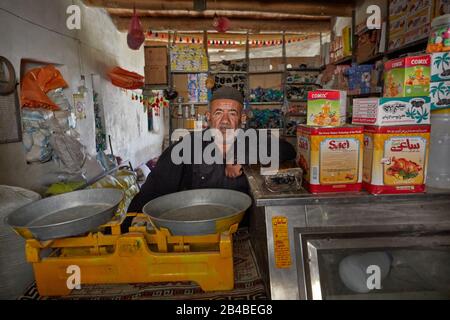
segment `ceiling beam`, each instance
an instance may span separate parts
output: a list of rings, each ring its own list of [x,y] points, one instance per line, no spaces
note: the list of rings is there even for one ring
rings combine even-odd
[[[263,20],[319,20],[323,21],[330,20],[331,16],[318,16],[299,14],[277,13],[273,13],[253,11],[206,10],[201,12],[188,10],[137,10],[137,15],[140,17],[149,17],[172,18],[207,18],[212,19],[217,13],[217,16],[232,18]],[[133,9],[122,9],[108,8],[107,10],[110,15],[121,17],[132,17],[133,13]]]
[[[281,1],[271,0],[267,1],[245,0],[228,0],[224,1],[207,1],[207,10],[249,11],[253,11],[275,13],[281,13],[298,14],[322,16],[344,16],[351,17],[354,5],[354,1],[334,0],[335,1],[323,0],[307,0],[303,1],[287,0]],[[146,10],[193,10],[193,0],[168,0],[164,1],[158,0],[83,0],[86,5],[107,8],[112,8],[133,9],[134,5],[137,9]]]
[[[330,29],[330,21],[298,20],[291,20],[281,21],[265,20],[262,22],[257,20],[241,19],[231,19],[230,31],[247,30],[254,32],[265,31],[291,31],[309,33],[328,32]],[[186,18],[173,19],[169,18],[161,18],[156,17],[152,18],[140,18],[144,30],[209,30],[213,29],[212,23],[212,19]],[[129,29],[130,18],[125,18],[113,16],[111,17],[119,31],[125,31]]]

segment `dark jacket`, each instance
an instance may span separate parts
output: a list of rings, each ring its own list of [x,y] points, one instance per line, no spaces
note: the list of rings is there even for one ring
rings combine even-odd
[[[174,144],[163,152],[154,168],[143,185],[140,192],[133,199],[128,209],[129,212],[141,212],[144,205],[150,201],[160,196],[185,190],[207,188],[217,188],[230,189],[246,193],[250,192],[246,177],[242,175],[236,178],[229,178],[225,176],[225,164],[173,164],[171,157],[172,151],[176,144]],[[296,155],[295,150],[291,144],[284,140],[280,139],[279,144],[279,163],[294,159]],[[201,142],[202,150],[208,145],[213,142]],[[191,140],[194,144],[193,134],[191,134]],[[267,143],[270,147],[270,138]],[[248,145],[246,151],[248,155]]]

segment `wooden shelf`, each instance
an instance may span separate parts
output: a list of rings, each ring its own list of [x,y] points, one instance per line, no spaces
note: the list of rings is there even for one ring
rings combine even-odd
[[[290,103],[296,103],[303,102],[307,102],[307,99],[292,99],[287,101]]]
[[[213,74],[247,74],[247,71],[211,71],[208,73]]]
[[[345,57],[334,62],[329,63],[335,65],[347,64],[351,64],[352,60],[352,56],[347,56],[349,57]]]
[[[366,59],[362,61],[357,61],[357,64],[369,64],[376,61],[384,58],[385,56],[385,54],[384,53],[380,53],[372,57]]]
[[[251,106],[252,105],[279,105],[283,104],[282,100],[281,102],[249,102]]]
[[[207,70],[205,71],[171,71],[172,74],[202,74],[206,73],[206,74],[210,72]]]
[[[318,68],[302,68],[304,69],[296,68],[292,68],[286,69],[287,72],[291,72],[289,71],[296,72],[320,72],[324,70],[325,68],[326,67],[322,67]]]
[[[249,75],[253,75],[270,74],[282,74],[285,72],[283,71],[252,71],[247,73],[249,73]]]
[[[297,82],[296,82],[286,82],[286,85],[302,85],[306,86],[310,85],[322,87],[322,85],[314,83]]]
[[[397,48],[390,50],[387,51],[385,55],[390,58],[394,58],[406,53],[410,52],[414,52],[425,51],[427,46],[428,40],[428,36],[427,38],[421,39],[410,43],[405,45],[405,46]]]

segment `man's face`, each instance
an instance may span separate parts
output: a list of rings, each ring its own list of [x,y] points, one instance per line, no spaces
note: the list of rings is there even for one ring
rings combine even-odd
[[[242,105],[238,102],[234,100],[228,99],[216,99],[211,104],[210,113],[208,113],[208,119],[211,128],[219,129],[224,136],[225,136],[227,129],[231,129],[235,130],[239,128],[241,124]]]

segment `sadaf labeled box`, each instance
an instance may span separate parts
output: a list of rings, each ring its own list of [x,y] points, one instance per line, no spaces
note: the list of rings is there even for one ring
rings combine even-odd
[[[317,90],[308,92],[307,111],[307,124],[315,126],[339,126],[345,124],[346,118],[346,91],[332,90]]]
[[[419,193],[425,191],[425,184],[429,149],[430,129],[431,125],[414,125],[410,126],[389,126],[385,127],[369,126],[365,126],[364,139],[363,182],[363,186],[369,193],[375,194]]]
[[[430,97],[400,97],[396,98],[359,98],[353,100],[353,112],[352,123],[362,125],[390,126],[397,125],[430,124],[430,114],[431,110]]]
[[[427,96],[429,95],[430,80],[430,67],[431,59],[430,55],[422,55],[420,56],[412,56],[390,60],[385,63],[384,74],[384,97],[404,97]]]
[[[362,186],[362,168],[363,136],[363,127],[350,125],[338,127],[323,127],[300,125],[297,129],[298,155],[297,162],[304,172],[303,186],[311,193],[354,191],[360,191]]]

